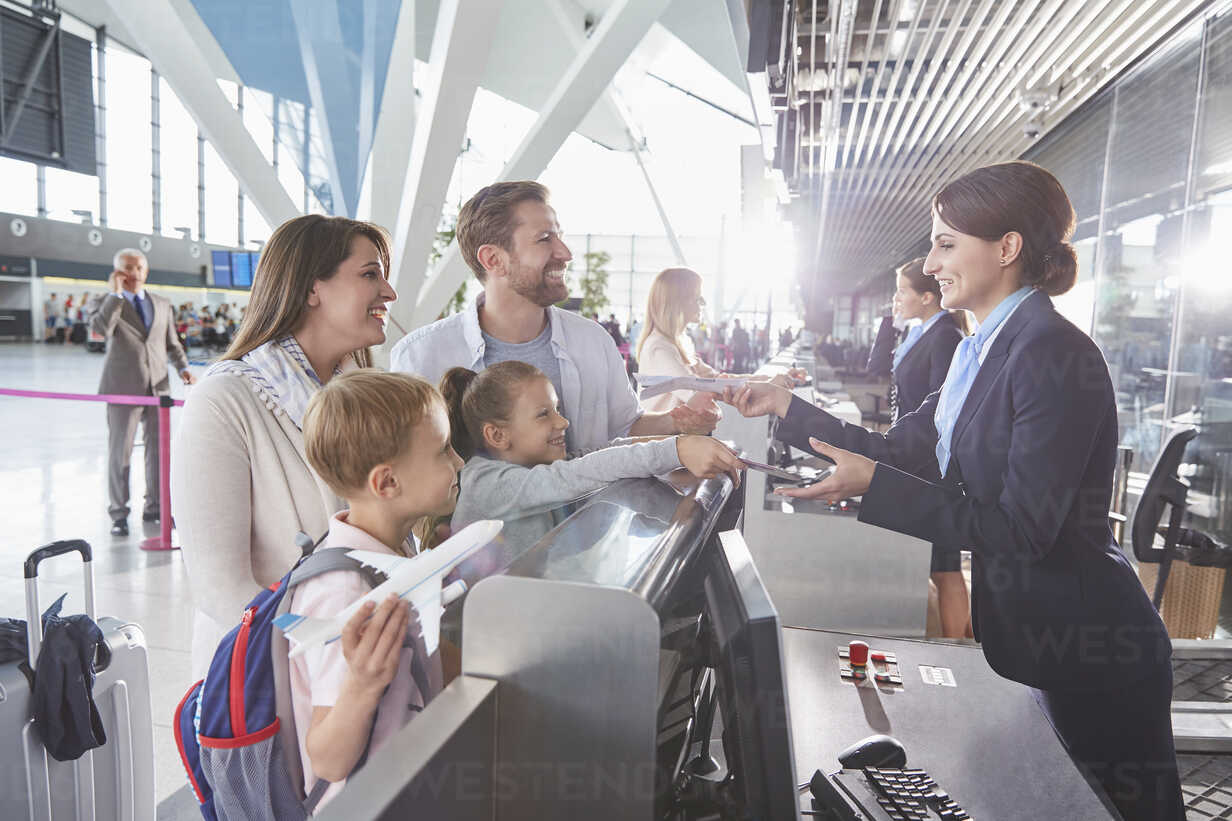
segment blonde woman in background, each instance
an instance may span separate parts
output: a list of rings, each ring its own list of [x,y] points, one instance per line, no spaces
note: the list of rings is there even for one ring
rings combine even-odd
[[[652,283],[648,298],[645,326],[637,345],[636,357],[640,373],[657,376],[682,376],[746,378],[772,381],[790,389],[796,379],[804,379],[804,371],[795,370],[774,378],[749,374],[726,373],[715,369],[700,359],[686,330],[689,325],[700,322],[705,300],[702,294],[702,277],[690,268],[675,267],[662,270]],[[707,408],[714,402],[715,394],[682,390],[642,400],[643,408],[652,412],[666,411],[677,405],[687,404],[699,411]]]

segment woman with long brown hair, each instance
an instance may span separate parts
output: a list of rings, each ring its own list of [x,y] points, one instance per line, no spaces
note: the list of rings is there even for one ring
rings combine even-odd
[[[387,279],[390,257],[388,236],[378,226],[345,218],[308,215],[287,221],[272,234],[261,255],[247,312],[229,349],[189,394],[178,430],[172,462],[173,503],[195,607],[193,650],[194,674],[203,674],[220,639],[258,589],[277,581],[300,555],[294,537],[300,530],[315,536],[326,531],[331,515],[346,506],[310,468],[305,456],[301,426],[309,399],[336,374],[372,364],[369,347],[384,342],[387,304],[397,298]]]
[[[1077,257],[1070,242],[1075,214],[1065,191],[1053,175],[1032,163],[1013,162],[976,169],[945,186],[933,200],[932,245],[923,270],[939,282],[944,308],[970,310],[980,324],[957,348],[942,388],[882,435],[848,424],[772,386],[751,385],[730,398],[745,415],[779,414],[778,437],[835,461],[835,473],[813,487],[780,491],[785,495],[828,500],[862,495],[859,520],[934,542],[957,543],[973,552],[973,629],[990,666],[1003,677],[1027,684],[1075,761],[1102,787],[1127,821],[1180,821],[1184,815],[1171,726],[1172,669],[1169,636],[1123,551],[1114,540],[1108,518],[1118,438],[1115,394],[1104,357],[1091,338],[1055,311],[1050,298],[1072,289],[1077,277]]]

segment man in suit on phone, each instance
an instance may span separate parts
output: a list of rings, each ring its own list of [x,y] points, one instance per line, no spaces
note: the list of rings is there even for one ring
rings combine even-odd
[[[194,384],[195,378],[188,369],[188,360],[176,334],[172,307],[169,300],[146,291],[144,287],[149,268],[145,255],[139,250],[128,248],[118,251],[113,260],[114,269],[109,279],[110,292],[93,298],[87,310],[91,329],[108,340],[99,389],[101,394],[165,395],[169,392],[168,359],[172,359],[184,384]],[[144,428],[146,482],[143,521],[156,522],[160,519],[159,493],[158,410],[156,406],[107,404],[109,466],[109,511],[112,521],[111,535],[128,535],[130,461],[137,425],[142,420]]]

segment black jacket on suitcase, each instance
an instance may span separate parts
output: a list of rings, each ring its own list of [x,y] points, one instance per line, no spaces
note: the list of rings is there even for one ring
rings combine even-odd
[[[32,695],[34,720],[48,753],[58,761],[75,760],[87,751],[103,745],[106,740],[101,718],[93,697],[95,652],[109,653],[102,631],[87,615],[58,616],[65,596],[61,595],[43,614],[43,641],[40,650]],[[24,661],[27,655],[26,624],[25,620],[3,619],[0,625],[0,662]]]
[[[44,636],[37,662],[33,694],[33,713],[35,722],[48,753],[58,761],[74,760],[89,750],[103,745],[106,741],[101,718],[93,697],[94,663],[97,647],[107,652],[102,631],[88,615],[75,615],[63,618],[57,615],[63,596],[55,604],[56,613],[44,620]]]

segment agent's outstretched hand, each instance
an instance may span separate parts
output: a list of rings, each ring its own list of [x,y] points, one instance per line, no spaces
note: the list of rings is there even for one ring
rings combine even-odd
[[[780,417],[786,416],[792,395],[788,390],[771,382],[750,382],[740,389],[725,388],[723,400],[734,407],[745,417],[753,417],[764,416],[772,413]]]
[[[810,445],[819,453],[835,461],[835,471],[823,481],[801,488],[778,487],[774,493],[795,498],[819,499],[832,504],[844,499],[863,495],[870,486],[877,462],[858,454],[844,450],[810,437]]]

